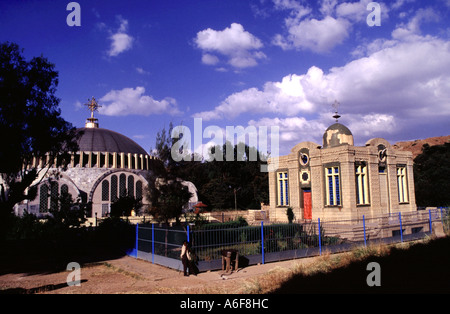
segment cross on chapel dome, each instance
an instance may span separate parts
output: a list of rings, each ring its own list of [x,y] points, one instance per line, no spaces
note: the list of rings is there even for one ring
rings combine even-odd
[[[98,103],[93,96],[91,100],[88,99],[89,102],[85,104],[91,112],[91,117],[86,120],[85,128],[97,128],[99,127],[97,118],[94,118],[94,112],[99,110],[97,109],[103,106],[98,104]]]
[[[338,122],[338,120],[341,116],[338,113],[338,109],[340,104],[336,99],[332,106],[335,110],[335,114],[332,117],[336,119],[336,123],[328,127],[323,136],[323,148],[334,147],[347,144],[350,145],[354,145],[354,141],[352,132],[344,125]]]

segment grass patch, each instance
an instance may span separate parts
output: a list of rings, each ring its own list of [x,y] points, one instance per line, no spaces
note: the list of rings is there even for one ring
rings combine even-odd
[[[111,271],[117,273],[119,273],[137,280],[144,280],[146,279],[142,276],[136,273],[125,270],[119,267],[117,267],[108,262],[104,262],[101,264]]]
[[[331,254],[326,252],[309,263],[299,263],[290,269],[277,269],[247,282],[244,286],[244,293],[378,293],[450,293],[450,267],[450,238],[446,238],[434,239],[428,238],[420,241],[401,243],[393,245],[377,245],[365,247],[358,247],[349,252],[336,254]],[[381,287],[369,287],[365,280],[371,271],[366,270],[368,262],[376,262],[380,264],[381,272]]]

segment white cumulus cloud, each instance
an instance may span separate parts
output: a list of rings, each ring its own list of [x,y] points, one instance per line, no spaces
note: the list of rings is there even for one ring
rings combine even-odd
[[[258,60],[266,57],[264,53],[258,50],[264,46],[260,39],[259,39],[247,31],[245,31],[243,25],[236,23],[232,23],[231,25],[223,30],[214,30],[210,28],[198,32],[194,41],[197,47],[201,49],[203,53],[202,60],[203,63],[209,65],[216,65],[220,60],[218,56],[225,57],[230,65],[236,68],[242,68],[254,66],[258,64]]]
[[[110,57],[114,57],[125,51],[131,49],[133,44],[134,38],[127,34],[128,28],[128,21],[119,16],[118,19],[120,23],[119,29],[115,33],[111,34],[109,38],[111,41],[111,45],[108,54]]]
[[[450,42],[436,37],[416,35],[412,36],[382,40],[378,39],[368,45],[364,50],[367,54],[344,65],[325,70],[313,65],[304,74],[291,74],[283,77],[278,81],[266,82],[261,88],[253,87],[231,94],[212,110],[197,113],[193,116],[207,120],[231,118],[250,113],[253,119],[250,124],[280,125],[281,140],[288,144],[295,136],[297,141],[310,138],[309,131],[320,137],[328,125],[333,122],[331,105],[336,98],[341,104],[339,111],[342,115],[341,121],[351,129],[355,136],[355,141],[367,140],[368,137],[401,136],[414,129],[419,130],[437,123],[446,123],[450,117]]]
[[[139,115],[147,116],[154,114],[163,114],[165,113],[173,115],[182,113],[178,109],[176,100],[172,98],[168,97],[161,100],[156,100],[151,96],[145,94],[145,88],[139,86],[135,88],[124,88],[120,90],[112,90],[102,97],[100,100],[102,107],[98,109],[100,114],[112,116]]]
[[[314,104],[309,101],[306,96],[306,92],[303,86],[308,86],[312,85],[316,75],[315,71],[320,71],[318,68],[314,67],[309,70],[307,75],[290,75],[286,76],[279,82],[267,82],[261,90],[253,87],[230,95],[218,106],[214,110],[197,113],[192,116],[199,117],[205,120],[223,119],[224,118],[232,119],[246,112],[258,114],[267,113],[277,113],[290,116],[295,115],[301,112],[313,112],[315,108]]]
[[[349,37],[349,28],[351,27],[351,23],[345,19],[340,18],[336,19],[330,16],[326,16],[324,19],[318,20],[314,18],[303,20],[297,23],[290,23],[288,26],[288,35],[283,37],[283,36],[279,34],[275,36],[273,43],[285,49],[293,48],[300,49],[307,49],[316,52],[321,53],[330,51],[334,47],[342,42]]]
[[[282,34],[277,34],[273,37],[272,44],[280,47],[284,50],[290,49],[309,50],[318,53],[328,53],[335,47],[344,43],[346,39],[350,37],[354,23],[365,23],[368,12],[366,7],[372,0],[362,0],[354,2],[342,2],[338,4],[338,0],[326,0],[318,1],[320,14],[315,14],[312,8],[299,2],[292,0],[274,0],[274,8],[280,10],[289,10],[289,16],[284,20],[285,32]],[[387,19],[389,9],[381,2],[381,19]]]

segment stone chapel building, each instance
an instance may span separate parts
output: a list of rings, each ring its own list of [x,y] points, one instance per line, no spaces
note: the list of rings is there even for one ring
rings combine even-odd
[[[269,187],[270,211],[269,215],[286,219],[286,209],[291,206],[297,219],[312,220],[323,219],[330,220],[361,219],[363,215],[367,217],[376,217],[401,212],[416,211],[413,174],[413,160],[411,152],[397,150],[392,147],[388,141],[382,138],[373,138],[366,142],[365,146],[355,146],[352,132],[344,125],[337,122],[340,116],[335,113],[336,123],[332,124],[324,133],[322,145],[311,142],[302,142],[293,147],[289,155],[278,157],[278,164],[272,159],[268,162],[278,166],[269,173]]]

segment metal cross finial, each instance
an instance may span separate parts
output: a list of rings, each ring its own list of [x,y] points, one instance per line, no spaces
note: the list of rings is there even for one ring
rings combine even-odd
[[[337,119],[336,120],[336,122],[338,122],[338,118],[342,117],[338,114],[338,109],[340,104],[336,99],[333,104],[332,105],[332,106],[335,110],[335,115],[333,115],[333,118]]]
[[[333,104],[332,105],[332,106],[335,110],[335,112],[338,112],[338,109],[340,104],[336,99]]]
[[[93,115],[94,111],[98,111],[98,108],[102,107],[97,102],[93,96],[91,100],[88,99],[89,102],[85,104],[91,112],[91,118],[93,118]]]

